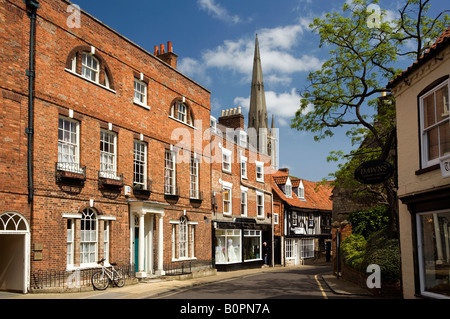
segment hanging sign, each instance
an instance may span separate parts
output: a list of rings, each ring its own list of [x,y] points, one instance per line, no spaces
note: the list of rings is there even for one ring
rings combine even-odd
[[[376,160],[372,160],[363,163],[356,169],[354,175],[356,180],[364,184],[378,184],[384,182],[392,176],[394,171],[394,167],[389,163],[385,161]]]

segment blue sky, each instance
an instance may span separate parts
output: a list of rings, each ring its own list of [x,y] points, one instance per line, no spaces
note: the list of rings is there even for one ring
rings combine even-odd
[[[307,180],[318,181],[337,169],[337,163],[327,163],[326,159],[330,151],[337,150],[348,152],[353,148],[344,130],[338,131],[334,137],[319,143],[314,141],[312,134],[291,129],[289,125],[299,105],[300,91],[305,87],[308,73],[318,69],[327,58],[329,48],[319,48],[319,37],[308,29],[308,25],[314,18],[322,16],[328,12],[340,10],[345,1],[305,0],[166,0],[162,1],[134,0],[123,1],[115,0],[72,0],[81,8],[153,54],[154,46],[172,41],[174,51],[178,56],[178,69],[211,91],[211,114],[218,118],[222,109],[241,106],[247,122],[255,36],[259,39],[269,121],[275,114],[275,123],[280,135],[280,167],[288,167],[291,174]],[[380,8],[388,10],[394,16],[405,1],[380,0]],[[431,0],[432,15],[449,7],[444,0]],[[404,60],[399,63],[399,68],[406,68],[412,62]]]

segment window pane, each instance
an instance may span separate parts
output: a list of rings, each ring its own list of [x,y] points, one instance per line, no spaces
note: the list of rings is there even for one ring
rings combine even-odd
[[[448,236],[450,229],[450,212],[441,213],[427,214],[419,216],[422,230],[419,236],[422,243],[422,255],[421,274],[423,277],[424,286],[421,290],[450,296],[450,237]]]
[[[424,118],[425,128],[429,127],[435,123],[435,111],[434,94],[430,94],[430,95],[423,99],[424,114]]]
[[[441,125],[439,126],[440,146],[440,156],[450,155],[450,124],[447,120]]]
[[[436,92],[436,105],[437,121],[439,122],[449,116],[449,111],[448,106],[449,108],[448,101],[448,86],[445,86],[437,91]]]
[[[439,154],[438,132],[438,127],[437,127],[429,131],[428,132],[428,161],[438,158]]]

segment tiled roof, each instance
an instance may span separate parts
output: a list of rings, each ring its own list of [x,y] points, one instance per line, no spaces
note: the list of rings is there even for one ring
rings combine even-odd
[[[294,207],[311,209],[332,210],[332,202],[331,198],[332,192],[332,187],[328,185],[319,185],[319,182],[314,182],[290,176],[288,173],[283,171],[278,171],[272,175],[272,189],[275,194],[289,205]],[[279,186],[285,184],[288,177],[291,177],[292,187],[298,187],[301,180],[304,187],[304,194],[305,200],[299,199],[293,191],[292,198],[286,197],[285,195]]]
[[[411,73],[411,72],[419,67],[427,61],[438,53],[450,43],[450,25],[441,35],[431,47],[416,61],[404,71],[395,78],[388,83],[388,88],[391,88],[401,80]]]

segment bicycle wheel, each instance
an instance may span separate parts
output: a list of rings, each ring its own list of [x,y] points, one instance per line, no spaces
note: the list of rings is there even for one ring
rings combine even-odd
[[[125,277],[123,272],[120,268],[119,270],[116,270],[112,273],[114,274],[113,276],[114,284],[118,287],[123,287],[125,283]]]
[[[105,290],[109,285],[109,280],[108,276],[101,271],[96,271],[92,276],[91,281],[94,288],[94,289],[101,290]]]

